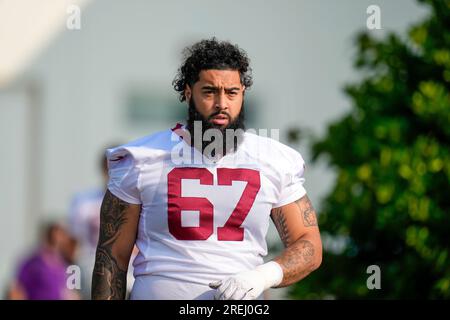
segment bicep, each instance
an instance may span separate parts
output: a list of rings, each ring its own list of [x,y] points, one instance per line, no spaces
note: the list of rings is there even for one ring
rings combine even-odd
[[[283,243],[287,247],[298,239],[308,234],[314,236],[318,234],[318,225],[315,211],[307,195],[304,195],[303,197],[296,201],[281,207],[272,209],[271,213],[271,217]]]
[[[141,205],[131,204],[120,199],[107,190],[102,203],[100,218],[100,230],[98,246],[110,248],[112,255],[116,257],[121,267],[126,269],[134,245],[136,240]]]

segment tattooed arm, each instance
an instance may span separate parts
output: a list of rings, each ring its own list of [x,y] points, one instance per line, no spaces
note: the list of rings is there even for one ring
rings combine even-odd
[[[92,279],[92,299],[104,299],[108,300],[117,299],[125,299],[126,291],[126,276],[130,257],[136,239],[140,210],[140,205],[130,204],[116,197],[108,189],[102,203],[100,217],[100,233]]]
[[[298,200],[285,206],[273,209],[271,213],[271,217],[285,246],[284,252],[273,260],[281,265],[283,272],[283,280],[277,287],[283,287],[288,286],[304,278],[310,273],[320,266],[322,258],[322,245],[315,211],[307,195]]]
[[[256,299],[268,288],[288,286],[306,277],[309,273],[318,268],[321,262],[322,250],[320,236],[315,213],[313,208],[306,194],[304,197],[297,201],[279,208],[272,209],[271,216],[286,247],[280,256],[276,257],[274,260],[260,265],[253,269],[243,271],[218,281],[211,282],[209,286],[215,290],[214,299],[225,300]]]

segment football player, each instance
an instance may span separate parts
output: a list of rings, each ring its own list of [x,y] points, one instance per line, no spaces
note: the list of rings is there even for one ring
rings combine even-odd
[[[123,299],[125,295],[127,266],[134,244],[138,247],[139,253],[134,262],[135,280],[130,299],[260,299],[267,288],[290,286],[306,276],[321,265],[322,247],[315,211],[304,189],[304,160],[297,151],[272,139],[244,131],[244,95],[253,83],[247,54],[237,46],[213,38],[199,42],[185,50],[185,58],[173,83],[181,101],[186,101],[189,109],[187,122],[118,147],[107,150],[109,173],[108,189],[102,202],[100,233],[92,282],[92,299]],[[271,217],[285,246],[281,254],[265,264],[262,258],[268,253],[265,238]]]

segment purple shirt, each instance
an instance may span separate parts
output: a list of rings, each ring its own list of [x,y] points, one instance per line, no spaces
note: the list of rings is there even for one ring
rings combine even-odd
[[[61,257],[56,253],[46,250],[41,249],[23,262],[19,270],[18,277],[19,282],[23,287],[27,295],[27,299],[34,300],[60,300],[64,299],[64,292],[66,289],[66,271],[67,265]]]

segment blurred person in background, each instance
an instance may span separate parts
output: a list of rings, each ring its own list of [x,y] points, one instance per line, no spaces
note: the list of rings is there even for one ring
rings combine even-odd
[[[108,180],[108,168],[106,158],[103,151],[99,161],[102,177],[102,186],[82,191],[74,195],[69,210],[69,230],[71,234],[79,242],[79,249],[76,261],[81,270],[81,294],[83,299],[90,299],[92,269],[94,268],[96,248],[99,236],[100,222],[100,209],[102,201],[106,191],[106,184]],[[131,265],[127,276],[128,286],[128,291],[130,291],[134,281],[132,265]],[[135,256],[136,252],[132,254]]]
[[[69,290],[66,284],[67,276],[66,271],[69,264],[73,262],[76,243],[62,224],[53,222],[47,224],[43,229],[40,242],[37,249],[22,261],[19,266],[16,278],[12,282],[6,297],[12,299],[41,300],[72,300],[80,298],[78,294],[75,290]]]

